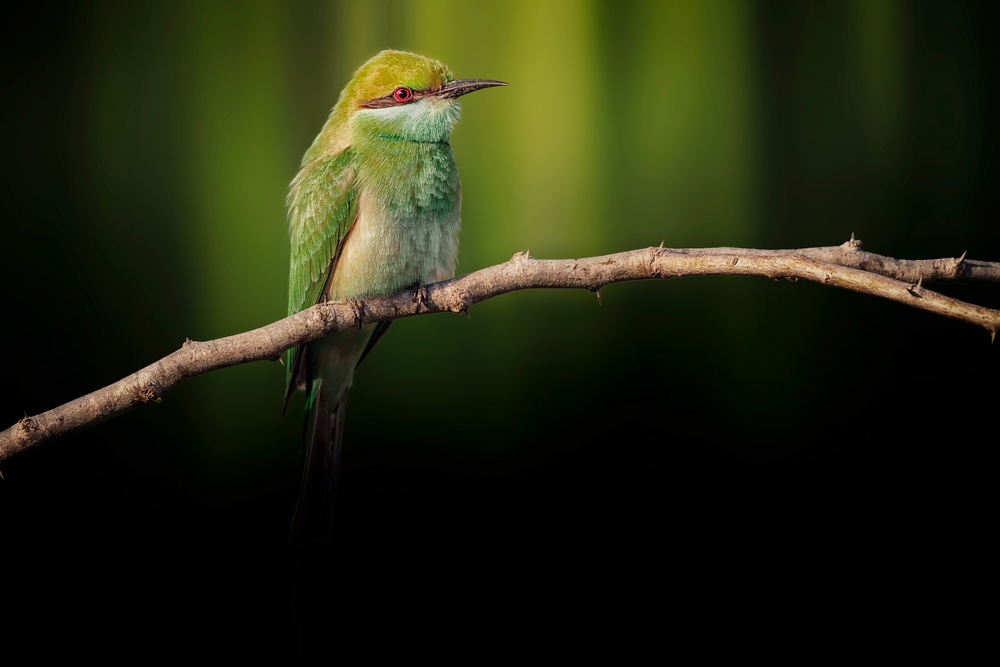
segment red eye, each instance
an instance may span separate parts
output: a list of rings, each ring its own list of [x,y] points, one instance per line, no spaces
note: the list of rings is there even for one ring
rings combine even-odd
[[[412,91],[408,88],[404,87],[399,87],[393,92],[393,96],[396,101],[401,102],[406,102],[410,100],[413,95]]]

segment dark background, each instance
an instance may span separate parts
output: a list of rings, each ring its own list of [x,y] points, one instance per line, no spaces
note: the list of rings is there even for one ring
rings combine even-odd
[[[602,305],[588,292],[518,292],[475,307],[470,316],[428,316],[396,323],[358,374],[349,402],[337,544],[296,564],[285,543],[300,474],[300,400],[280,418],[283,372],[277,364],[258,363],[194,378],[153,405],[4,464],[0,486],[3,640],[47,653],[287,655],[291,642],[292,580],[304,572],[299,626],[306,651],[337,654],[396,646],[438,652],[475,637],[481,652],[539,635],[550,649],[608,642],[621,647],[696,644],[760,626],[756,641],[782,646],[793,627],[819,628],[838,637],[885,636],[898,624],[930,643],[956,625],[975,636],[982,625],[966,601],[995,594],[995,482],[1000,353],[984,331],[889,302],[809,284],[722,277],[615,285],[602,290]],[[0,166],[3,175],[0,304],[4,326],[0,428],[115,381],[178,348],[185,338],[212,339],[265,324],[284,315],[288,255],[283,199],[298,162],[354,68],[383,47],[403,48],[442,59],[460,76],[498,77],[512,86],[469,96],[453,141],[466,192],[460,273],[495,264],[522,250],[547,258],[595,255],[647,246],[788,248],[840,244],[854,232],[872,252],[909,259],[959,256],[999,261],[996,7],[988,2],[534,3],[82,3],[67,8],[33,4],[5,25],[0,69]],[[944,285],[941,292],[1000,308],[998,288]]]

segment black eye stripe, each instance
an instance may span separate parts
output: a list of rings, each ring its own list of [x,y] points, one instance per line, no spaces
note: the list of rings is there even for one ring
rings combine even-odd
[[[370,99],[358,105],[363,108],[386,108],[410,103],[418,100],[425,96],[430,91],[419,91],[403,86],[399,86],[392,92],[382,97]]]

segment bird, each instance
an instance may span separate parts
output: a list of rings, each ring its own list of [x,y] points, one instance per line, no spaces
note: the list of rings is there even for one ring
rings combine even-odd
[[[437,60],[406,51],[383,50],[366,61],[343,88],[324,125],[303,156],[298,173],[291,182],[286,200],[290,246],[288,315],[322,302],[348,302],[395,293],[455,276],[460,229],[461,185],[450,138],[460,114],[459,97],[486,88],[509,85],[501,81],[477,78],[456,79],[449,68]],[[287,351],[283,360],[286,368],[285,409],[294,391],[306,391],[305,452],[301,484],[290,530],[292,546],[332,542],[336,479],[341,453],[347,393],[357,367],[389,327],[388,321],[336,333]]]

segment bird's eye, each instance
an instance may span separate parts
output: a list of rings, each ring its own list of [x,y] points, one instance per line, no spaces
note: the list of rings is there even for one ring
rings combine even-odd
[[[409,88],[403,87],[398,87],[393,93],[393,97],[396,101],[401,102],[406,102],[410,100],[413,96],[413,92]]]

